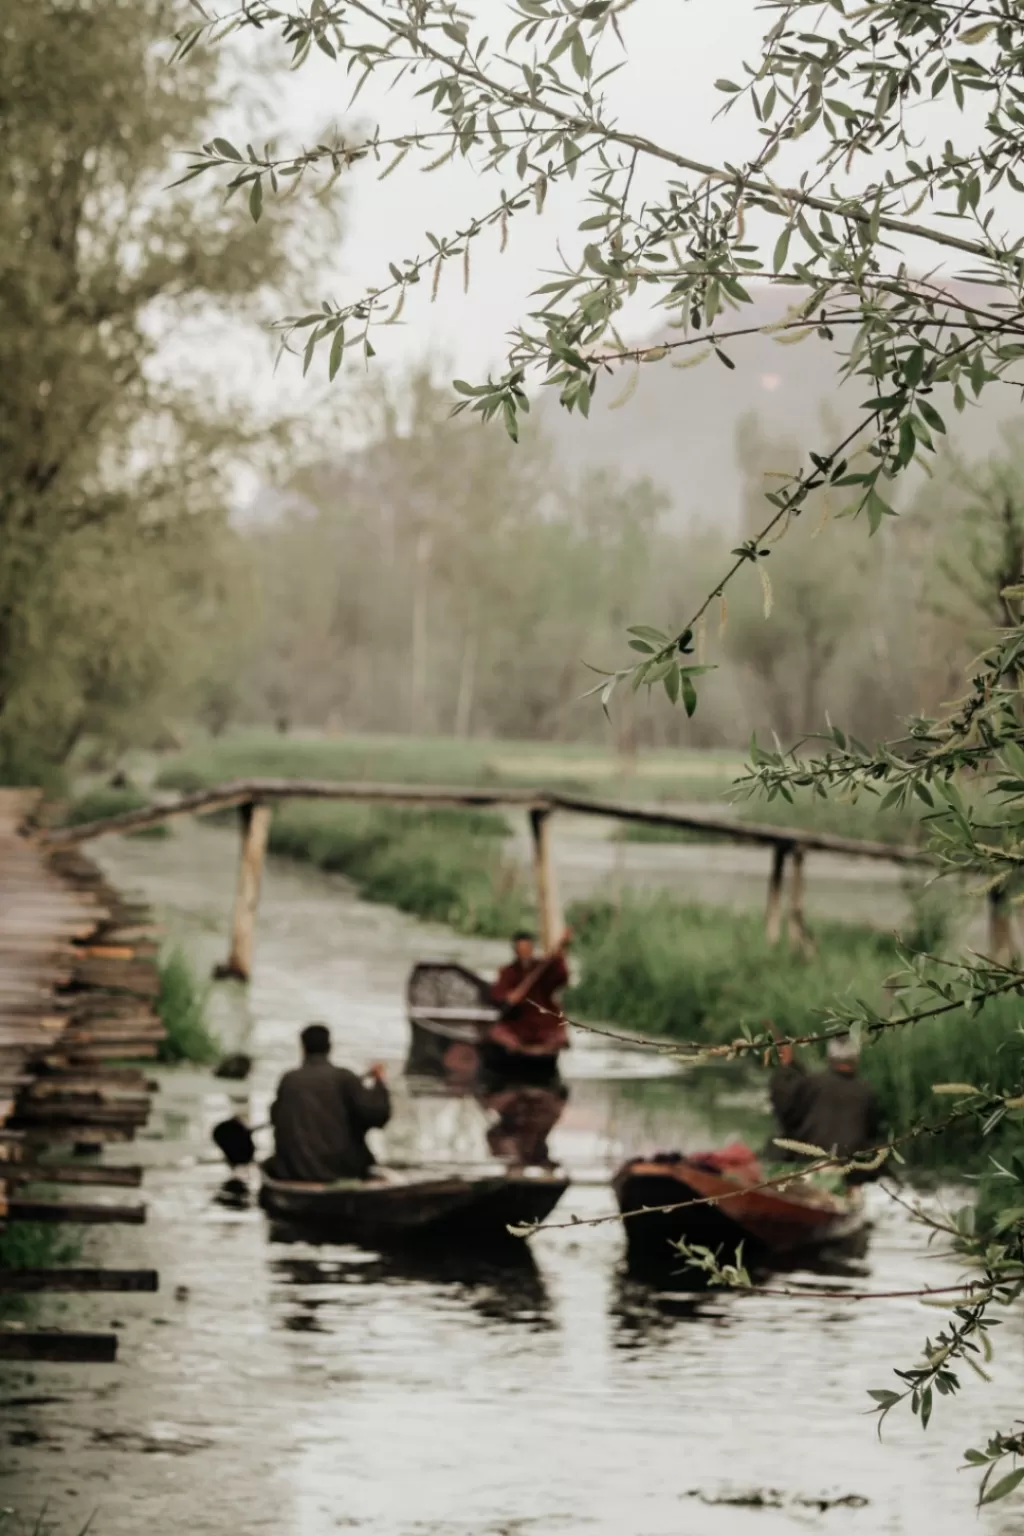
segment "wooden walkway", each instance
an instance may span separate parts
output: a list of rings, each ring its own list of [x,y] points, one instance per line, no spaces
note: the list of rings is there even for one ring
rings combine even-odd
[[[105,1168],[101,1161],[67,1160],[67,1152],[96,1155],[106,1144],[129,1141],[148,1118],[151,1086],[139,1066],[110,1067],[111,1061],[155,1056],[163,1033],[155,1007],[159,986],[156,945],[147,909],[125,903],[77,848],[49,848],[31,822],[41,800],[36,791],[0,790],[0,1222],[137,1223],[146,1218],[142,1204],[55,1199],[50,1192],[68,1185],[132,1187],[141,1183],[141,1170],[127,1166]],[[109,1360],[116,1356],[117,1335],[28,1329],[0,1324],[0,1359]],[[132,1290],[155,1288],[152,1271],[1,1269],[0,1292]],[[64,1161],[53,1161],[50,1149],[64,1147]]]

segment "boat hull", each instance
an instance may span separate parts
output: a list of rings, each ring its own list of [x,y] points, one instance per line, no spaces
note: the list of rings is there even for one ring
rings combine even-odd
[[[378,1248],[403,1244],[458,1245],[479,1249],[492,1249],[521,1242],[507,1228],[545,1220],[569,1185],[569,1179],[552,1175],[495,1174],[479,1178],[421,1178],[409,1180],[349,1181],[331,1185],[305,1185],[276,1180],[264,1173],[259,1203],[274,1220],[305,1229],[320,1240]]]
[[[675,1246],[680,1241],[716,1252],[723,1263],[736,1262],[737,1252],[749,1268],[780,1268],[857,1238],[866,1229],[860,1199],[833,1196],[796,1184],[786,1192],[753,1188],[731,1175],[712,1172],[681,1159],[675,1165],[632,1161],[619,1170],[613,1183],[625,1231],[629,1266],[635,1270],[684,1272],[690,1268]]]

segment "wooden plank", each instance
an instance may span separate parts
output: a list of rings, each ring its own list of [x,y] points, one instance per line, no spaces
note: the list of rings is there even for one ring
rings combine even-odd
[[[256,803],[243,806],[240,810],[242,841],[232,925],[231,947],[226,963],[216,968],[215,976],[249,981],[251,970],[256,913],[272,814],[270,806]]]
[[[103,1144],[128,1142],[134,1139],[137,1127],[120,1125],[89,1125],[78,1122],[62,1124],[31,1125],[17,1130],[17,1134],[24,1143],[33,1146],[54,1146],[72,1144],[100,1148]]]
[[[188,795],[173,801],[75,827],[49,830],[45,838],[50,847],[76,844],[107,833],[135,830],[181,815],[207,814],[244,803],[294,798],[408,806],[451,806],[478,807],[518,805],[687,829],[739,843],[773,846],[781,843],[803,848],[897,863],[932,864],[932,858],[925,850],[907,845],[893,845],[792,828],[768,826],[705,813],[681,812],[624,802],[540,791],[500,788],[428,786],[404,784],[374,784],[264,778],[232,782]]]
[[[8,1199],[8,1219],[46,1223],[60,1223],[94,1225],[99,1224],[121,1224],[140,1225],[146,1222],[146,1205],[89,1204],[82,1202],[62,1202],[38,1200],[14,1196]]]
[[[118,1340],[115,1334],[76,1332],[61,1330],[19,1330],[9,1326],[0,1326],[0,1360],[66,1363],[110,1363],[117,1359]]]
[[[135,1188],[141,1186],[143,1175],[142,1167],[135,1165],[114,1166],[19,1161],[0,1164],[0,1180],[10,1185],[30,1183],[76,1186]]]
[[[54,1268],[50,1269],[0,1269],[0,1293],[13,1294],[26,1294],[44,1292],[106,1293],[111,1292],[157,1292],[159,1283],[157,1271],[149,1269]]]
[[[155,1060],[159,1054],[159,1043],[148,1038],[144,1040],[131,1040],[68,1046],[69,1060],[86,1065],[97,1062],[129,1060]]]

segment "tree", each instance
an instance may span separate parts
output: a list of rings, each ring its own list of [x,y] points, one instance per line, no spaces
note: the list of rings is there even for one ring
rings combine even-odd
[[[206,127],[224,92],[217,61],[210,57],[188,73],[167,70],[167,31],[186,11],[162,0],[44,0],[5,14],[0,55],[5,147],[0,176],[0,473],[0,774],[36,775],[47,764],[61,763],[83,733],[112,731],[121,738],[152,729],[155,716],[179,702],[223,620],[225,522],[234,465],[261,440],[272,442],[275,423],[257,421],[244,400],[222,399],[179,365],[173,381],[163,359],[165,344],[187,335],[191,319],[260,322],[283,304],[296,252],[289,249],[290,208],[281,204],[258,229],[244,210],[188,187],[168,195],[175,148]],[[324,205],[305,216],[305,251],[315,255],[335,219]]]
[[[606,376],[689,354],[733,369],[754,279],[782,286],[794,301],[782,328],[796,340],[816,332],[837,345],[839,374],[857,380],[862,400],[854,423],[835,440],[803,443],[797,470],[767,495],[763,524],[739,545],[706,596],[667,629],[634,628],[631,643],[640,660],[614,670],[600,688],[606,706],[618,685],[660,686],[692,714],[704,665],[695,657],[705,616],[740,572],[769,558],[771,535],[787,528],[826,486],[874,532],[895,513],[894,483],[941,442],[949,409],[962,411],[986,389],[1018,381],[1024,349],[1024,244],[1016,206],[1024,144],[1024,13],[1010,0],[978,0],[960,7],[933,0],[774,0],[760,56],[718,83],[728,109],[752,108],[752,151],[738,164],[700,162],[678,145],[658,143],[614,117],[607,99],[607,63],[623,64],[625,0],[519,0],[511,33],[499,36],[454,0],[320,0],[296,13],[258,0],[241,11],[197,20],[180,37],[180,55],[195,54],[204,38],[255,25],[278,33],[299,64],[315,45],[355,75],[410,78],[434,114],[430,130],[371,136],[360,146],[325,144],[281,159],[211,143],[196,151],[195,172],[226,170],[232,185],[263,191],[285,174],[333,173],[359,156],[419,158],[425,167],[447,153],[472,160],[495,189],[466,227],[437,236],[415,257],[399,252],[376,290],[293,319],[285,334],[303,339],[307,360],[323,345],[333,373],[348,347],[370,354],[381,323],[453,258],[468,272],[472,246],[542,199],[553,181],[572,180],[587,190],[578,246],[539,288],[495,379],[456,383],[462,409],[502,419],[513,438],[537,387],[553,388],[565,408],[585,413]],[[934,809],[934,850],[945,865],[999,886],[1024,862],[1024,751],[1017,682],[1024,655],[1024,627],[1009,612],[986,656],[973,669],[966,701],[940,718],[912,721],[909,745],[867,749],[836,728],[817,758],[756,752],[751,783],[786,797],[799,788],[880,796],[882,806],[917,796]],[[955,1364],[972,1358],[994,1305],[1014,1303],[1024,1291],[1023,1167],[1013,1166],[990,1242],[952,1224],[946,1235],[979,1265],[979,1276],[920,1365],[902,1372],[899,1388],[874,1394],[883,1415],[906,1399],[926,1424],[936,1397],[956,1391]],[[891,1015],[838,1007],[820,1035],[853,1027],[870,1037],[959,1011],[969,1029],[978,1010],[1001,995],[1024,995],[1024,972],[972,957],[957,967],[916,962]],[[983,1471],[981,1498],[992,1503],[1024,1482],[1024,1437],[1012,1430],[967,1455]],[[954,1085],[954,1116],[975,1120],[981,1133],[1024,1108],[1024,1066],[1019,1094],[996,1094],[983,1084]],[[623,343],[615,325],[646,298],[676,328],[671,340],[648,346]],[[736,1050],[774,1051],[768,1035],[751,1038]],[[1024,593],[1017,582],[1003,595],[1014,604]]]

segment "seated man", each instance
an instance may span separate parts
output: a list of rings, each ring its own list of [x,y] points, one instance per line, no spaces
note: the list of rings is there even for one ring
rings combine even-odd
[[[271,1177],[298,1182],[327,1183],[342,1179],[366,1179],[373,1167],[373,1158],[364,1138],[368,1130],[386,1125],[392,1111],[382,1065],[372,1065],[365,1080],[330,1061],[330,1033],[324,1024],[311,1024],[302,1031],[303,1065],[283,1074],[270,1115],[275,1135],[275,1153],[267,1169]]]
[[[572,935],[566,930],[553,951],[538,961],[535,955],[534,936],[526,931],[517,932],[513,940],[515,959],[503,968],[491,990],[491,998],[502,1006],[503,1018],[490,1029],[489,1041],[508,1053],[552,1057],[568,1045],[568,1036],[563,1016],[555,995],[567,984],[568,974],[564,954]]]
[[[794,1060],[791,1046],[780,1047],[780,1064],[771,1077],[770,1096],[781,1137],[836,1153],[844,1161],[876,1147],[882,1139],[881,1120],[875,1091],[857,1075],[858,1050],[848,1036],[830,1038],[827,1049],[828,1068],[808,1075]],[[784,1148],[772,1149],[785,1160],[800,1160],[800,1155]],[[851,1183],[878,1176],[873,1170],[863,1174],[847,1175]]]

